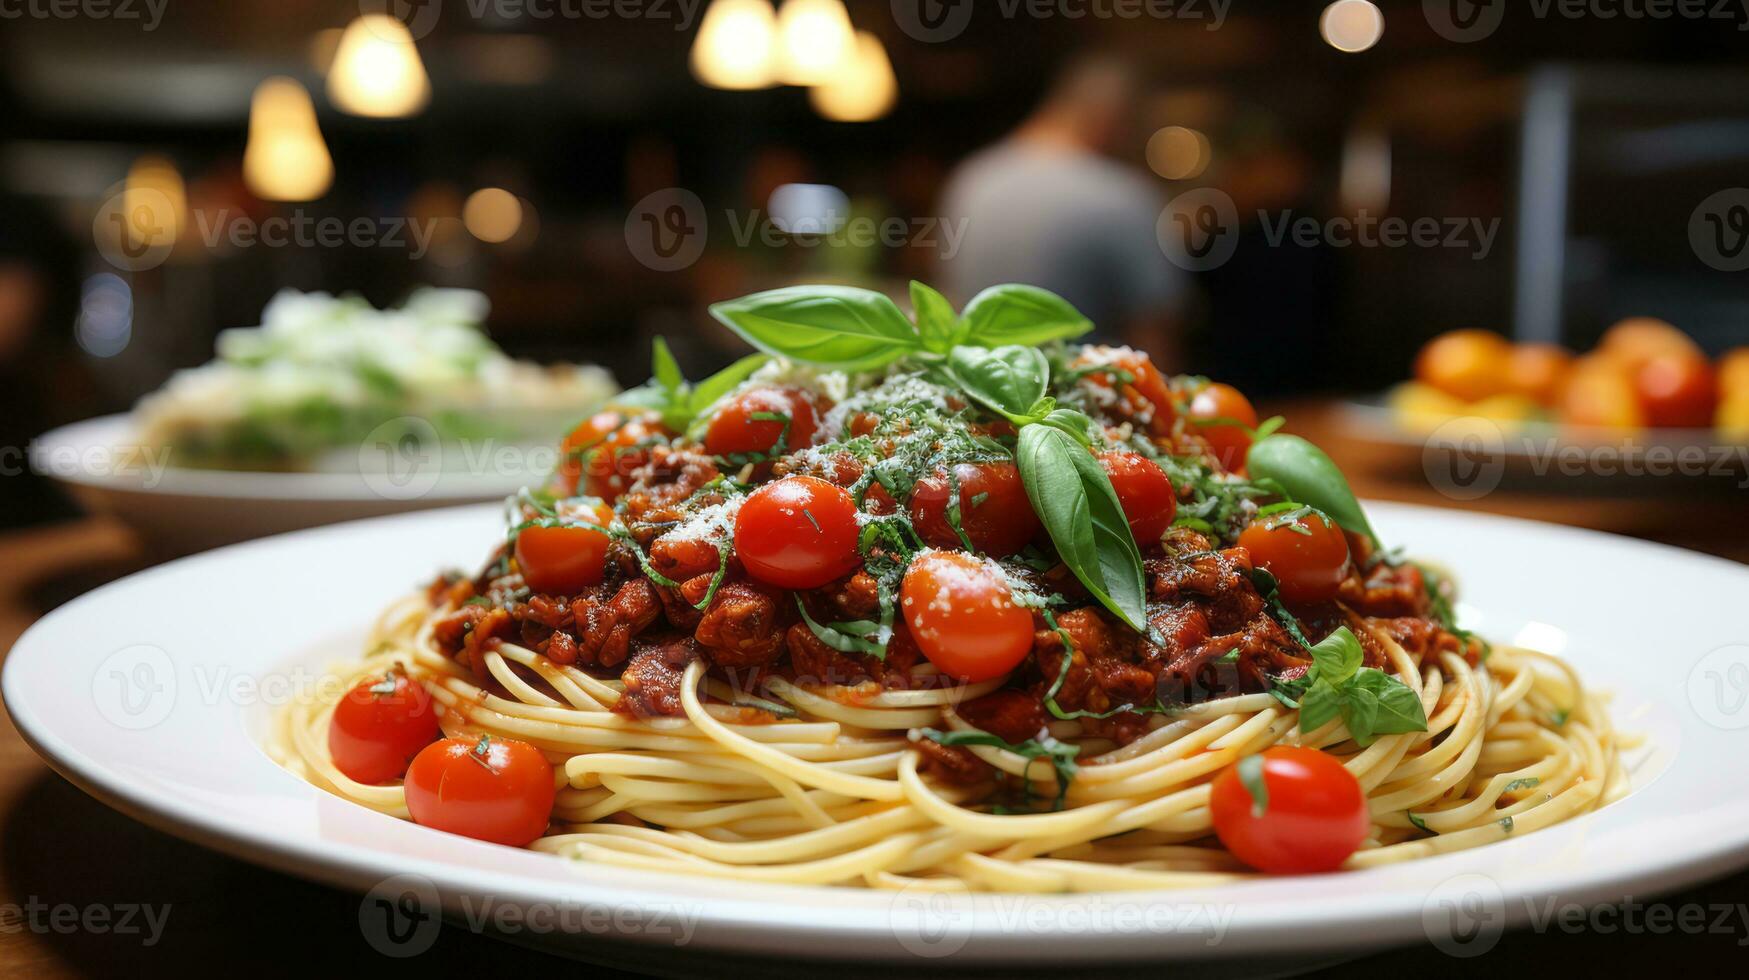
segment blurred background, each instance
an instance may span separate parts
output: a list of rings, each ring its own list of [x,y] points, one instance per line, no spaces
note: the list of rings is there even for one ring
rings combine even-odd
[[[602,364],[628,386],[645,377],[650,338],[667,335],[690,373],[725,364],[741,347],[703,312],[709,302],[797,281],[843,281],[903,294],[907,279],[931,281],[960,303],[986,284],[1021,279],[1060,291],[1097,321],[1102,338],[1146,348],[1167,366],[1232,382],[1259,402],[1336,420],[1334,396],[1376,396],[1410,439],[1481,402],[1485,418],[1613,425],[1630,434],[1664,422],[1633,406],[1636,360],[1575,410],[1547,380],[1572,368],[1567,353],[1523,385],[1509,380],[1511,348],[1463,337],[1414,366],[1428,340],[1462,328],[1583,354],[1623,318],[1653,317],[1689,338],[1673,344],[1721,371],[1681,427],[1729,430],[1726,352],[1749,341],[1742,276],[1749,225],[1749,74],[1741,67],[1749,13],[1715,4],[1514,6],[1456,0],[1340,0],[1333,4],[1181,0],[785,0],[307,0],[293,4],[188,0],[9,0],[0,22],[0,444],[9,448],[1,525],[18,526],[73,517],[71,502],[18,463],[37,435],[59,423],[127,409],[177,371],[210,360],[219,331],[254,324],[282,288],[356,294],[384,307],[421,285],[473,287],[490,299],[489,335],[514,357]],[[1381,396],[1413,374],[1426,384]],[[1730,417],[1749,417],[1747,390]]]

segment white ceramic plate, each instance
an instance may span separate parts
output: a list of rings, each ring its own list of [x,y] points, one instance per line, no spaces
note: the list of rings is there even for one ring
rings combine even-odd
[[[313,472],[262,472],[194,469],[164,465],[150,456],[131,456],[122,448],[136,444],[130,416],[117,414],[79,422],[47,432],[33,444],[32,466],[66,486],[89,510],[117,517],[138,531],[158,553],[182,554],[301,528],[457,504],[503,499],[523,486],[540,483],[557,455],[552,446],[493,445],[434,451],[424,446],[362,447],[360,452],[334,454],[335,469]]]
[[[1723,873],[1749,861],[1749,777],[1742,762],[1749,726],[1748,567],[1597,533],[1453,512],[1377,504],[1370,509],[1384,537],[1451,566],[1468,588],[1461,615],[1488,635],[1559,649],[1594,683],[1615,688],[1617,723],[1644,732],[1653,747],[1635,759],[1635,792],[1623,802],[1571,822],[1476,850],[1354,873],[1265,880],[1206,890],[1101,896],[968,897],[749,884],[597,867],[462,839],[379,815],[315,790],[272,764],[258,742],[275,704],[332,658],[354,656],[364,628],[385,604],[441,567],[475,563],[501,531],[495,508],[462,508],[304,531],[176,561],[97,590],[49,614],[20,640],[5,663],[4,696],[20,731],[57,768],[101,800],[184,837],[297,874],[374,892],[360,906],[366,939],[398,949],[430,939],[391,912],[440,901],[451,916],[529,942],[568,944],[587,957],[605,928],[647,955],[685,939],[684,951],[853,960],[863,969],[951,954],[933,966],[973,963],[1110,965],[1137,960],[1227,960],[1320,954],[1426,940],[1461,954],[1489,947],[1505,925],[1532,921],[1557,902],[1618,901]]]

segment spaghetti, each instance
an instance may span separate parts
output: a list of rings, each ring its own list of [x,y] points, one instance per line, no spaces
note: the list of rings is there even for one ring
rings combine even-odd
[[[1284,789],[1254,763],[1293,745],[1333,758],[1358,788],[1365,832],[1337,855],[1352,869],[1480,846],[1593,811],[1629,789],[1605,705],[1562,660],[1524,648],[1490,647],[1452,622],[1450,586],[1435,571],[1386,555],[1332,465],[1222,406],[1213,425],[1245,429],[1249,477],[1194,418],[1204,381],[1165,381],[1134,351],[1065,347],[1050,354],[995,345],[1003,381],[980,388],[980,353],[954,349],[944,370],[899,363],[862,381],[776,362],[691,386],[659,367],[657,412],[591,420],[554,485],[511,502],[511,538],[478,577],[451,576],[384,613],[363,659],[337,668],[329,696],[294,704],[280,717],[270,749],[280,763],[322,788],[389,815],[421,820],[420,755],[404,779],[356,780],[330,738],[345,697],[413,681],[444,736],[487,749],[498,742],[531,745],[550,763],[556,792],[531,847],[583,862],[765,882],[1043,892],[1170,888],[1222,882],[1250,873],[1211,799],[1224,773],[1243,773],[1260,820]],[[1047,374],[1026,405],[1003,405],[997,392],[1036,359]],[[1145,491],[1157,472],[1170,482],[1167,518],[1154,528]],[[1017,498],[1035,522],[979,511]],[[1340,548],[1327,582],[1318,576],[1317,548]]]

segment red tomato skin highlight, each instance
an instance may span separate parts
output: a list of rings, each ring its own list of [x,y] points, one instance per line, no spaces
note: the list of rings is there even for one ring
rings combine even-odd
[[[1007,584],[984,562],[964,552],[938,551],[918,555],[907,569],[900,589],[900,606],[915,644],[940,671],[970,684],[996,678],[1014,669],[1031,651],[1033,644],[1033,614],[1015,603]]]
[[[1303,606],[1336,598],[1350,566],[1350,553],[1345,534],[1333,523],[1315,512],[1290,521],[1279,521],[1276,517],[1265,518],[1246,527],[1237,543],[1249,552],[1255,564],[1269,571],[1277,581],[1281,598],[1291,606]],[[1295,524],[1311,533],[1304,534],[1291,529]]]
[[[1235,388],[1221,383],[1211,383],[1195,392],[1187,413],[1192,422],[1192,429],[1206,441],[1224,470],[1230,473],[1244,473],[1246,454],[1252,442],[1250,431],[1258,427],[1257,413],[1246,397]],[[1228,419],[1241,424],[1197,424],[1197,420]]]
[[[1268,789],[1269,803],[1261,817],[1254,813],[1254,799],[1238,773],[1237,763],[1216,777],[1210,796],[1210,809],[1217,837],[1235,857],[1257,870],[1278,874],[1305,874],[1337,870],[1370,833],[1371,822],[1366,797],[1357,779],[1335,758],[1312,748],[1279,746],[1263,752],[1263,780]]]
[[[801,389],[784,387],[757,387],[737,395],[717,411],[706,430],[704,444],[706,452],[715,456],[770,453],[781,437],[784,441],[781,452],[791,452],[811,445],[818,423],[815,407],[809,394]],[[783,421],[751,418],[756,412],[786,415],[791,420],[786,438]]]
[[[735,516],[734,551],[747,573],[756,580],[788,589],[815,589],[852,573],[862,562],[857,546],[858,530],[855,502],[845,489],[811,476],[790,476],[760,487],[746,499]]]
[[[439,723],[432,699],[422,684],[396,671],[388,676],[396,680],[393,693],[376,693],[369,689],[387,679],[381,676],[368,678],[353,687],[337,704],[329,725],[328,743],[331,759],[344,775],[357,782],[374,785],[388,783],[403,776],[413,758],[439,734]]]
[[[1113,486],[1137,544],[1144,549],[1157,544],[1175,520],[1177,504],[1176,492],[1166,474],[1158,465],[1139,453],[1113,451],[1100,454],[1098,458]]]
[[[556,794],[553,765],[530,743],[493,737],[489,739],[484,759],[478,758],[478,739],[450,738],[435,742],[419,753],[408,771],[405,790],[408,809],[414,821],[420,825],[494,843],[523,847],[545,834]]]
[[[611,537],[604,531],[585,526],[544,527],[536,525],[518,531],[513,552],[524,580],[534,592],[546,594],[574,595],[603,580]],[[605,527],[611,523],[614,513],[604,505],[598,505],[586,516]]]
[[[1013,463],[960,464],[953,469],[960,486],[960,527],[978,551],[1002,558],[1020,552],[1041,529],[1016,467]],[[909,513],[918,532],[928,544],[945,549],[957,549],[964,545],[945,515],[953,487],[944,473],[937,473],[918,481],[909,500]]]

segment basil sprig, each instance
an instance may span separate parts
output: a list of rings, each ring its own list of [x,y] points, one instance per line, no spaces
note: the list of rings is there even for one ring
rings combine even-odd
[[[1247,472],[1253,481],[1273,483],[1289,500],[1315,508],[1345,529],[1368,538],[1377,546],[1383,547],[1344,475],[1326,453],[1300,436],[1276,433],[1255,441],[1247,452]]]
[[[1312,732],[1340,716],[1354,741],[1364,748],[1383,735],[1427,730],[1427,721],[1420,697],[1404,683],[1378,669],[1363,667],[1364,653],[1355,635],[1344,625],[1310,648],[1314,666],[1298,680],[1277,684],[1270,692],[1288,706],[1300,710],[1299,726],[1302,733]]]
[[[1146,594],[1140,553],[1109,478],[1087,448],[1060,427],[1035,423],[1021,429],[1015,456],[1028,498],[1052,539],[1060,558],[1095,598],[1134,630],[1146,631]]]
[[[955,384],[971,398],[1010,420],[1020,429],[1015,455],[1021,478],[1033,508],[1053,540],[1061,560],[1102,604],[1138,632],[1146,629],[1145,592],[1140,554],[1109,478],[1090,452],[1093,422],[1079,412],[1059,408],[1048,394],[1050,365],[1042,353],[1033,347],[1009,345],[991,349],[957,346],[948,353],[946,368]]]
[[[652,363],[654,376],[644,385],[621,393],[612,399],[613,404],[625,407],[649,409],[659,413],[663,423],[670,431],[685,432],[702,412],[741,383],[769,359],[763,354],[748,355],[695,385],[687,382],[664,339],[658,335],[653,344]]]
[[[957,346],[997,347],[1012,344],[1031,345],[1078,336],[1093,328],[1091,323],[1063,299],[1043,289],[1015,284],[993,286],[978,294],[957,318],[947,300],[935,289],[914,281],[910,290],[917,323],[913,324],[890,298],[878,291],[842,286],[795,286],[761,292],[710,306],[710,314],[759,350],[799,362],[846,371],[871,371],[917,354],[943,355]]]

